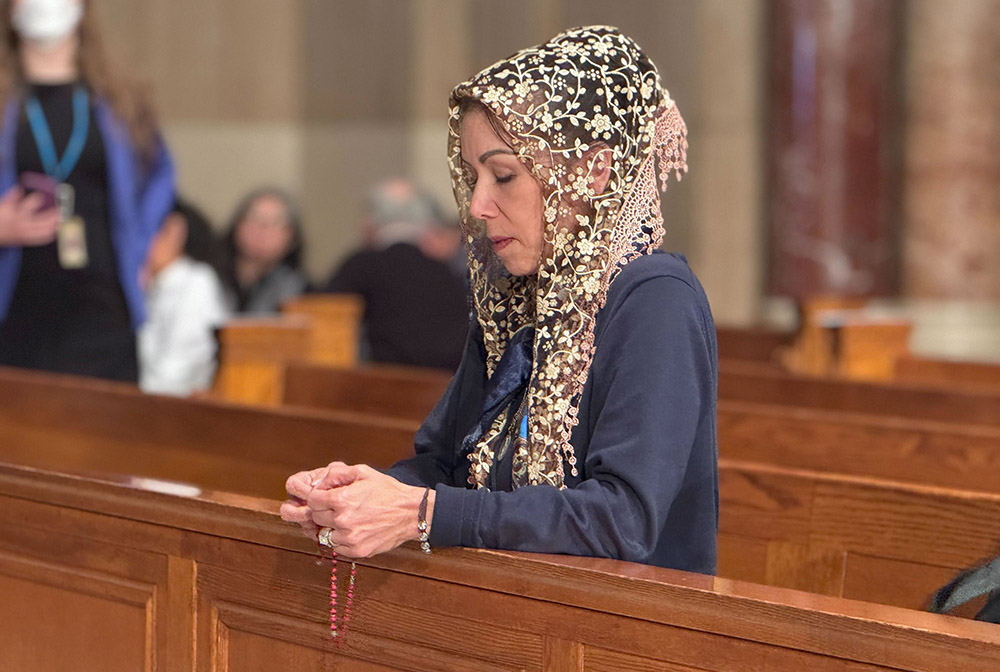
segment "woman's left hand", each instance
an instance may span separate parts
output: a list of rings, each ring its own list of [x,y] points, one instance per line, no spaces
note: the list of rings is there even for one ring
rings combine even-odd
[[[312,488],[305,502],[309,509],[312,523],[319,527],[331,528],[330,538],[337,553],[352,558],[364,558],[390,550],[409,540],[419,538],[418,521],[420,504],[426,488],[409,486],[366,465],[346,465],[342,463],[333,463],[326,468],[326,472]],[[429,492],[426,518],[429,526],[433,513],[434,489]]]

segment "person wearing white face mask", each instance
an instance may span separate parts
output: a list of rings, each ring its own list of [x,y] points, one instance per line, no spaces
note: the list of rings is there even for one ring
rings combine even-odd
[[[95,0],[0,0],[0,104],[0,364],[135,382],[137,378],[136,331],[146,317],[140,274],[151,240],[174,202],[174,174],[172,161],[157,128],[154,112],[143,90],[122,76],[108,59],[95,14]]]

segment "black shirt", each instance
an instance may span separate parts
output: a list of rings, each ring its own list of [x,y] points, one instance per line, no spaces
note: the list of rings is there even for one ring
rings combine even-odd
[[[137,379],[135,343],[126,302],[120,285],[110,226],[107,169],[105,148],[91,104],[90,122],[86,142],[79,160],[66,180],[75,190],[75,213],[85,221],[88,264],[82,269],[65,269],[60,265],[56,243],[22,249],[21,268],[8,316],[0,329],[0,364],[132,381]],[[71,136],[74,123],[73,97],[76,84],[31,85],[24,94],[36,96],[44,113],[57,154],[61,160]],[[18,172],[45,172],[26,114],[22,107],[17,133],[16,162]]]
[[[364,322],[372,361],[441,368],[454,371],[461,360],[468,327],[469,307],[466,283],[445,264],[427,257],[414,245],[400,243],[383,250],[359,252],[347,259],[329,282],[326,291],[361,294],[365,302]]]

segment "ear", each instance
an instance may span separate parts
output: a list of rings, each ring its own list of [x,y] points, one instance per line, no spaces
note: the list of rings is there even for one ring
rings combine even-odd
[[[610,179],[611,169],[612,150],[606,146],[600,145],[595,152],[589,162],[589,178],[590,184],[596,193],[600,194],[604,192]]]

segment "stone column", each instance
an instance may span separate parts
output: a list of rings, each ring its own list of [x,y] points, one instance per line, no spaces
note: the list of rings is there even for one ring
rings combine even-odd
[[[908,297],[922,299],[1000,300],[1000,4],[995,0],[910,0],[907,17],[906,114],[904,204],[904,291]]]
[[[815,295],[874,296],[891,294],[895,291],[896,259],[892,220],[894,183],[892,154],[893,68],[895,3],[887,0],[776,0],[771,11],[772,53],[770,69],[769,188],[769,293],[799,299]]]

